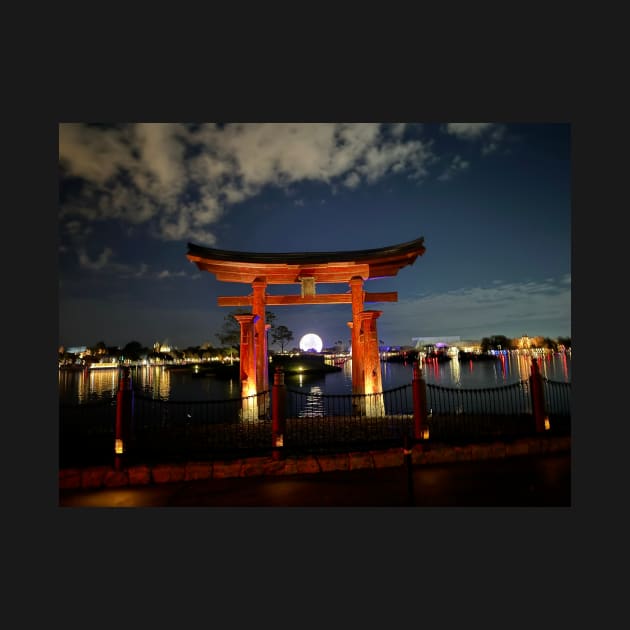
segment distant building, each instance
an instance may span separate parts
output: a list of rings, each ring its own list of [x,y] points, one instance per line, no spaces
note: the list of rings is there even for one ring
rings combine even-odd
[[[463,339],[459,336],[436,336],[432,337],[416,337],[412,338],[412,341],[416,350],[422,350],[427,347],[431,348],[450,347],[456,348],[460,351],[467,352],[479,352],[481,344],[480,340],[467,340]]]
[[[412,342],[414,342],[414,346],[416,349],[420,349],[426,346],[436,346],[440,344],[449,346],[458,344],[461,340],[460,336],[440,336],[438,337],[416,337],[412,338]]]
[[[154,343],[153,347],[155,352],[162,353],[167,353],[171,351],[171,347],[168,341],[160,342],[159,341]]]
[[[70,347],[66,348],[66,352],[70,354],[80,355],[86,352],[87,350],[87,346],[77,346],[75,347]]]

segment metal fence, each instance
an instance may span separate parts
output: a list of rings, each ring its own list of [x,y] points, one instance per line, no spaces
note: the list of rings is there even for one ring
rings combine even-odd
[[[554,381],[542,377],[545,406],[545,411],[548,415],[551,426],[554,431],[566,433],[570,431],[571,409],[571,383]]]
[[[127,447],[127,461],[150,461],[160,459],[176,460],[191,459],[207,459],[217,455],[227,456],[268,451],[271,443],[270,391],[266,391],[246,398],[203,401],[166,401],[153,398],[140,391],[134,391],[133,425],[131,431],[131,438]]]
[[[333,451],[350,447],[357,449],[396,445],[401,444],[404,435],[411,435],[413,426],[413,405],[411,385],[405,385],[382,393],[359,395],[332,395],[315,392],[308,393],[287,389],[286,404],[286,419],[283,448],[291,452],[302,452]]]
[[[117,397],[112,397],[78,404],[60,403],[59,408],[59,461],[60,467],[68,467],[86,465],[110,464],[112,459],[112,447],[114,443],[114,435]]]
[[[534,432],[531,394],[528,381],[523,380],[513,384],[491,388],[470,389],[450,388],[427,384],[427,397],[429,413],[429,429],[431,439],[437,441],[466,441],[473,438],[478,439],[525,436]]]
[[[245,398],[201,401],[165,401],[150,396],[143,390],[133,390],[129,438],[125,445],[125,456],[128,463],[143,462],[227,458],[253,454],[269,454],[272,450],[272,391]],[[414,433],[414,408],[413,383],[375,394],[355,395],[333,395],[315,391],[305,392],[284,388],[282,449],[286,453],[338,451],[397,446]],[[480,389],[449,388],[426,383],[428,438],[434,442],[454,442],[527,436],[536,432],[532,411],[531,383],[524,380],[511,385]],[[111,464],[115,434],[117,399],[113,398],[76,405],[60,404],[60,467]],[[550,421],[552,433],[566,434],[570,432],[571,407],[570,402],[571,385],[542,378],[546,412]]]

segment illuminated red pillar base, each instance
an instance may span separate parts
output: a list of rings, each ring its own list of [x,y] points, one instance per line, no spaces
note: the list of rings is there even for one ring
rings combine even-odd
[[[248,314],[234,316],[239,323],[241,331],[240,342],[240,371],[241,395],[243,399],[241,413],[241,419],[251,420],[258,418],[257,395],[257,382],[255,336],[254,325],[258,318],[258,315]]]
[[[383,311],[369,310],[360,313],[359,318],[361,327],[360,332],[360,341],[363,366],[363,388],[366,395],[365,402],[365,414],[371,416],[380,416],[385,415],[385,410],[382,392],[382,378],[379,351],[379,345],[376,321]]]

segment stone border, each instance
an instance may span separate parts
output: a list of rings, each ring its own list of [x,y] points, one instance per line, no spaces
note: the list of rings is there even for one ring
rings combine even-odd
[[[405,465],[402,447],[392,449],[320,455],[288,456],[282,459],[275,459],[271,456],[242,458],[233,460],[133,466],[120,470],[106,466],[60,469],[59,474],[59,490],[67,490],[123,487],[209,479],[305,474],[343,470],[396,467]],[[461,461],[483,460],[571,451],[571,437],[543,436],[516,440],[512,442],[499,441],[481,444],[470,444],[458,446],[433,444],[429,442],[413,446],[411,456],[412,465],[425,465],[451,463]]]

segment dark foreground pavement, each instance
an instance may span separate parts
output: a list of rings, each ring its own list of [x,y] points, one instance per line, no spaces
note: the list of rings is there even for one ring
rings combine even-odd
[[[438,465],[354,470],[272,477],[232,478],[170,483],[144,486],[89,490],[61,490],[59,496],[59,507],[149,507],[186,506],[241,507],[264,506],[289,507],[321,507],[336,506],[359,507],[426,506],[571,506],[571,454],[566,452],[545,455],[512,457],[503,459],[461,462]]]

